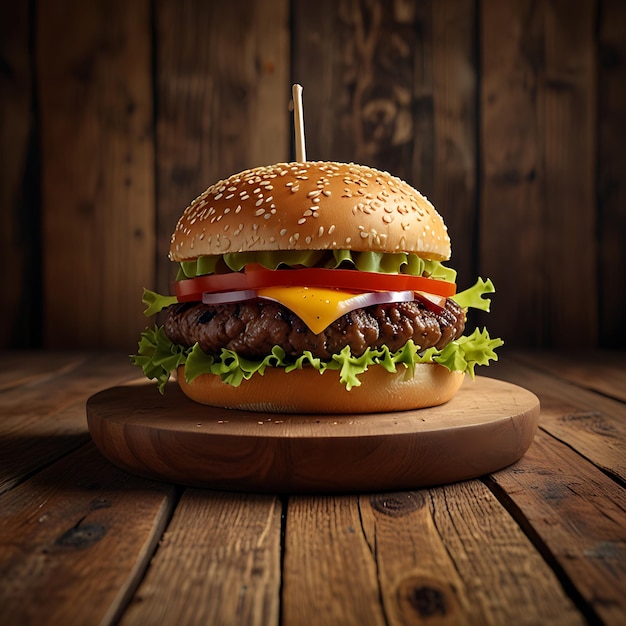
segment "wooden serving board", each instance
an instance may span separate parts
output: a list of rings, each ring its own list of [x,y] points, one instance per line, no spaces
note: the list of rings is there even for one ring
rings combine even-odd
[[[455,397],[443,406],[417,410],[377,414],[334,415],[274,414],[216,408],[198,404],[188,399],[174,383],[169,384],[164,395],[160,395],[153,384],[118,386],[93,395],[87,402],[87,419],[92,438],[103,455],[123,469],[144,476],[181,484],[231,490],[282,492],[326,492],[404,490],[468,479],[496,471],[514,462],[524,454],[533,439],[539,419],[539,401],[534,394],[513,384],[478,376],[474,381],[467,379]]]

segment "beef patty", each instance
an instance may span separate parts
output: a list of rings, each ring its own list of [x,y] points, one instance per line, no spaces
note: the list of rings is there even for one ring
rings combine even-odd
[[[328,359],[349,344],[353,355],[360,356],[369,347],[381,347],[386,344],[392,352],[398,350],[411,338],[422,350],[434,346],[440,349],[462,334],[465,324],[465,312],[453,301],[448,298],[446,306],[440,313],[430,312],[418,301],[378,305],[354,310],[340,317],[319,334],[313,333],[299,317],[278,302],[257,299],[234,304],[208,305],[200,303],[180,303],[168,307],[164,327],[165,333],[175,343],[190,347],[197,342],[206,354],[219,354],[222,348],[229,349],[246,358],[254,359],[266,357],[274,346],[281,346],[287,355],[298,356],[308,349],[316,358]]]

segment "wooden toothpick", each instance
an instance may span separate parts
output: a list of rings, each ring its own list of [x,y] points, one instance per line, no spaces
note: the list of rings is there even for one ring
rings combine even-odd
[[[294,109],[294,120],[295,142],[296,162],[302,162],[306,161],[306,153],[304,127],[302,100],[303,87],[299,84],[294,84],[292,87],[292,94]]]

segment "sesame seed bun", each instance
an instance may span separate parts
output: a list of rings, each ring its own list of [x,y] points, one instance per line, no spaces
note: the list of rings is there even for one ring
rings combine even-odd
[[[176,262],[194,260],[200,256],[252,251],[347,249],[358,251],[405,252],[440,261],[449,259],[451,252],[450,241],[445,224],[431,203],[415,189],[402,180],[387,173],[362,165],[328,162],[291,162],[246,170],[214,184],[191,203],[179,221],[171,238],[170,259]]]
[[[464,373],[452,372],[443,366],[433,363],[424,363],[415,365],[413,377],[407,377],[407,371],[401,367],[393,374],[380,367],[371,367],[360,376],[362,385],[348,391],[340,381],[339,371],[331,370],[322,373],[309,367],[287,373],[283,368],[267,368],[263,376],[254,376],[235,387],[225,383],[218,376],[211,374],[202,374],[189,383],[184,377],[184,366],[178,367],[177,380],[183,392],[191,399],[199,403],[227,408],[274,413],[348,414],[399,411],[435,406],[445,403],[455,395],[464,380]]]

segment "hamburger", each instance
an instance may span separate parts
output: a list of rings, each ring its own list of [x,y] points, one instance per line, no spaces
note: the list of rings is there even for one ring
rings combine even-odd
[[[473,378],[475,366],[497,359],[495,349],[504,342],[490,337],[486,329],[466,333],[467,311],[471,306],[488,312],[493,284],[479,278],[474,286],[457,293],[456,271],[445,265],[452,252],[445,222],[426,197],[401,179],[365,165],[308,161],[275,164],[246,170],[214,183],[186,208],[171,238],[169,259],[178,264],[178,274],[168,297],[144,289],[147,316],[159,314],[161,323],[145,330],[132,361],[163,390],[172,373],[184,393],[195,402],[221,407],[278,413],[355,413],[396,411],[440,405],[454,396],[467,373]]]

